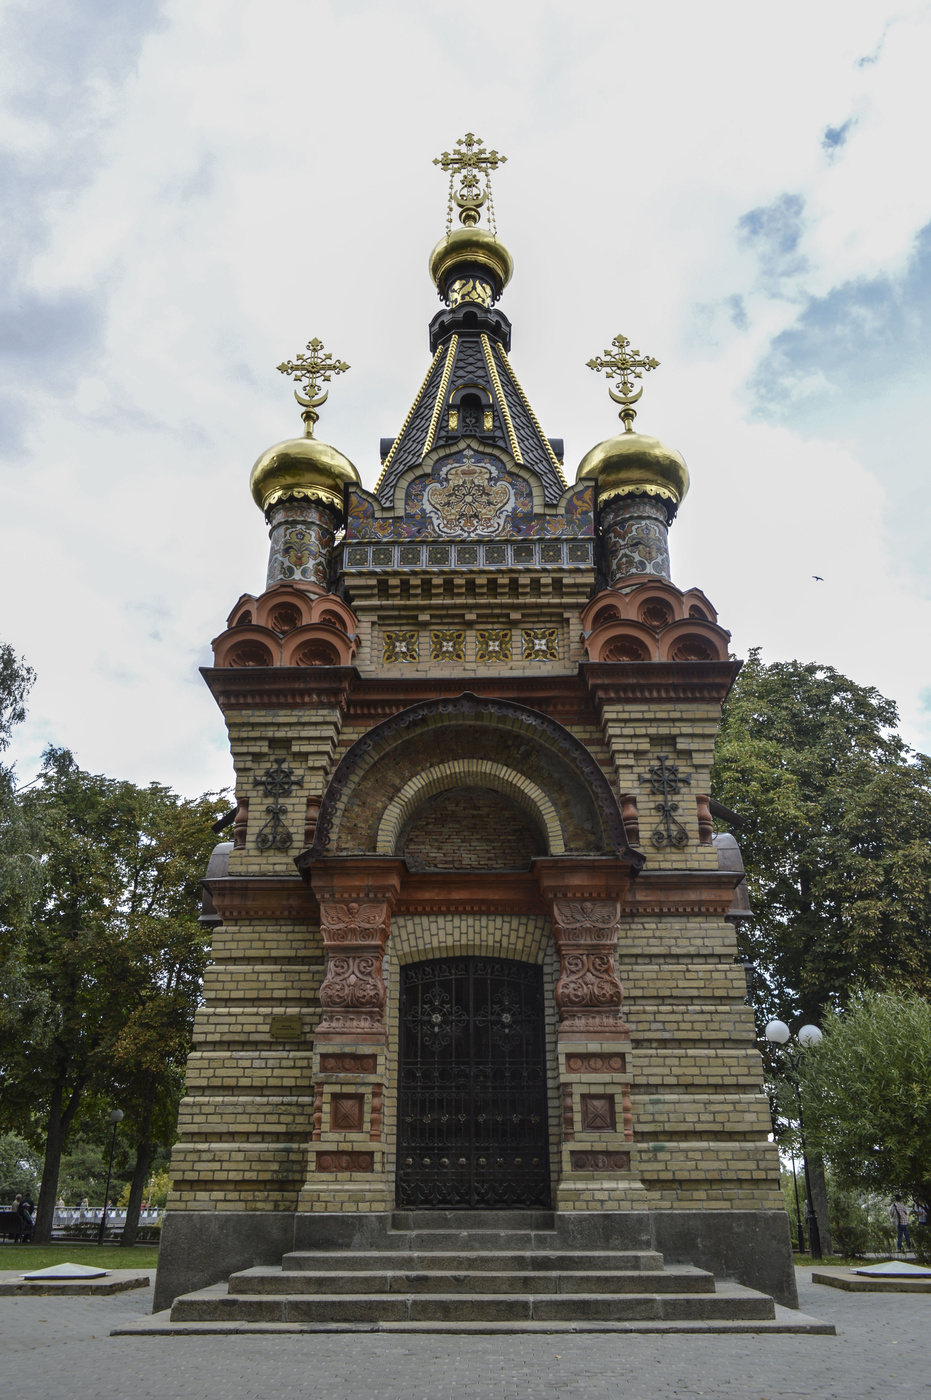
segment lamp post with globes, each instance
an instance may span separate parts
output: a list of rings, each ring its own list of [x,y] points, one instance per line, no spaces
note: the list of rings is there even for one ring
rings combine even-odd
[[[820,1233],[811,1185],[804,1127],[799,1071],[801,1060],[801,1050],[792,1053],[787,1047],[791,1034],[789,1027],[779,1019],[768,1022],[764,1033],[768,1042],[781,1048],[784,1062],[789,1067],[783,1073],[795,1089],[803,1164],[809,1213],[809,1239],[812,1258],[820,1260],[823,1256]],[[802,1049],[819,1044],[823,1038],[821,1030],[816,1025],[806,1024],[800,1028],[796,1038]]]
[[[103,1245],[107,1220],[109,1201],[109,1194],[112,1171],[112,1165],[118,1124],[122,1121],[124,1114],[120,1109],[113,1109],[108,1116],[113,1129],[110,1149],[105,1197],[98,1235],[98,1245]]]

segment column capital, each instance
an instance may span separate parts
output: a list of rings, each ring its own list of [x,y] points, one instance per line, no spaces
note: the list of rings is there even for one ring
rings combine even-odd
[[[541,893],[549,902],[557,899],[610,900],[623,902],[629,889],[634,868],[618,856],[572,856],[537,859],[533,865],[533,872],[537,879]]]
[[[308,861],[301,873],[307,878],[321,904],[326,900],[357,901],[383,901],[392,910],[398,898],[405,869],[405,861],[393,858],[363,857],[326,857]]]

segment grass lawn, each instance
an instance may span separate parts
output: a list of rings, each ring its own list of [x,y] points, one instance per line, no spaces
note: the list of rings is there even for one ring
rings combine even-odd
[[[19,1272],[28,1272],[62,1263],[77,1263],[109,1269],[155,1269],[157,1264],[158,1246],[146,1245],[126,1248],[116,1245],[95,1246],[72,1242],[56,1242],[50,1245],[26,1245],[1,1242],[0,1247],[0,1270],[15,1270]]]
[[[801,1254],[795,1253],[792,1258],[795,1265],[803,1267],[845,1267],[858,1268],[890,1261],[887,1257],[848,1257],[835,1255],[825,1256],[820,1260],[814,1260],[810,1254]]]

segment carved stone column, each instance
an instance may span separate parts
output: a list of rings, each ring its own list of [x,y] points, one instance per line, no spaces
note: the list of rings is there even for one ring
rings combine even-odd
[[[563,1137],[556,1199],[559,1210],[645,1209],[645,1192],[636,1169],[630,1090],[630,1033],[622,1013],[624,993],[615,962],[622,907],[631,872],[618,858],[537,861],[535,870],[550,907],[553,935],[560,961],[560,975],[554,992],[559,1021],[558,1038]]]
[[[398,894],[403,863],[394,860],[336,859],[311,862],[309,876],[320,907],[320,927],[327,967],[319,994],[322,1012],[314,1037],[315,1113],[308,1179],[300,1196],[300,1211],[383,1211],[390,1208],[393,1190],[386,1173],[386,1156],[382,1143],[382,1117],[387,1078],[386,988],[381,967],[392,913]]]
[[[328,897],[320,901],[321,929],[327,960],[327,970],[319,994],[323,1012],[315,1037],[317,1042],[386,1043],[386,1030],[384,1020],[386,990],[382,975],[383,953],[389,930],[391,905],[387,899],[360,901]]]
[[[623,991],[616,969],[614,956],[620,918],[619,900],[579,900],[553,899],[551,906],[553,933],[560,959],[560,976],[556,989],[556,1002],[560,1020],[559,1039],[605,1040],[629,1039],[629,1031],[621,1015]]]

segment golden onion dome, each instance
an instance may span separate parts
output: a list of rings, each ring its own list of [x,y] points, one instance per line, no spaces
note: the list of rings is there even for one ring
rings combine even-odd
[[[582,459],[577,472],[576,482],[593,479],[598,482],[598,501],[603,503],[615,497],[639,493],[659,496],[678,507],[689,489],[690,480],[687,465],[680,454],[654,437],[631,431],[626,431],[595,446]]]
[[[508,250],[496,235],[475,226],[459,227],[446,235],[437,243],[430,256],[429,263],[430,275],[442,296],[446,297],[448,285],[455,277],[484,272],[491,277],[495,298],[499,297],[513,274],[513,260]]]
[[[317,500],[342,514],[345,485],[361,485],[360,475],[352,462],[336,449],[310,435],[277,443],[262,454],[253,467],[250,480],[251,491],[257,505],[265,512],[281,498],[289,496]]]

